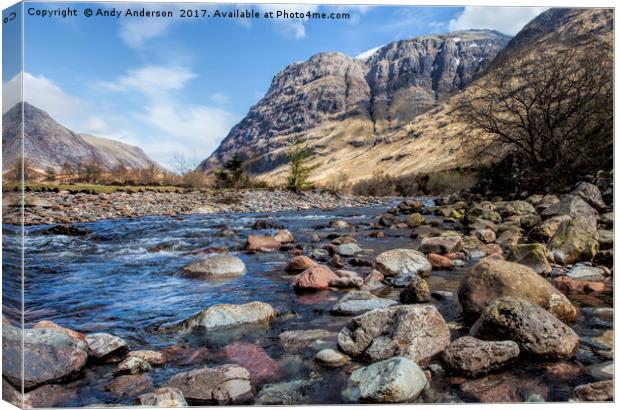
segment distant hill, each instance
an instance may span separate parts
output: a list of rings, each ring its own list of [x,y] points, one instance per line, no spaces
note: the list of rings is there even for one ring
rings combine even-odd
[[[87,135],[78,134],[68,129],[57,122],[46,112],[24,101],[24,152],[34,169],[43,171],[49,167],[59,171],[64,163],[76,164],[96,158],[105,169],[110,170],[119,164],[131,169],[141,169],[154,164],[161,168],[157,163],[146,155],[141,148],[104,138]],[[21,154],[21,106],[18,104],[3,115],[2,145],[3,165],[3,171],[9,169],[15,161]]]

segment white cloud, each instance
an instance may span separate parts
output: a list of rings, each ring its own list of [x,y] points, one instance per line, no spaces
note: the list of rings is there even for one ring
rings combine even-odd
[[[492,29],[510,35],[514,35],[519,31],[530,21],[549,7],[483,7],[467,6],[460,16],[449,21],[449,31],[473,29]]]
[[[195,73],[183,67],[150,66],[146,66],[138,69],[128,70],[125,75],[112,82],[105,82],[101,83],[104,87],[114,91],[129,91],[136,90],[149,95],[183,89],[187,82],[197,77]]]
[[[230,98],[226,95],[222,93],[215,93],[210,96],[211,100],[216,103],[222,105],[228,104],[230,102]]]
[[[370,57],[375,53],[381,48],[384,46],[382,45],[377,47],[376,47],[363,52],[357,55],[355,58],[360,59],[366,59]]]
[[[63,91],[59,86],[49,79],[42,75],[37,76],[27,72],[23,75],[24,84],[23,89],[25,101],[47,112],[53,117],[58,120],[68,122],[83,117],[84,110],[90,106],[84,101]],[[3,85],[3,113],[7,111],[20,101],[21,75],[20,73],[4,84]]]
[[[164,18],[160,19],[139,19],[125,18],[120,25],[120,37],[127,45],[133,48],[140,48],[147,40],[161,36],[165,34],[172,23],[172,19],[168,19]]]

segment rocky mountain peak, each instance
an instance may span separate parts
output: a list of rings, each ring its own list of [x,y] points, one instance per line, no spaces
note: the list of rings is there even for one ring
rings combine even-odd
[[[252,172],[264,172],[279,165],[274,156],[262,157],[286,146],[294,135],[305,139],[309,131],[330,122],[357,119],[360,125],[354,142],[359,146],[370,143],[387,132],[411,121],[466,85],[482,71],[508,41],[510,38],[492,30],[470,30],[441,35],[431,35],[390,43],[378,49],[365,58],[354,58],[338,52],[325,52],[314,55],[306,61],[293,63],[275,75],[266,96],[252,107],[246,117],[232,129],[215,152],[201,164],[200,168],[208,172],[218,168],[236,152],[254,162]]]

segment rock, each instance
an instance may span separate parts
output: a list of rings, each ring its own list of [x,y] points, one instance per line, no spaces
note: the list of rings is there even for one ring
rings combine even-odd
[[[169,386],[180,390],[183,394],[186,400],[191,404],[237,404],[246,402],[252,398],[252,388],[249,371],[243,367],[233,364],[227,364],[215,367],[206,367],[176,374],[169,380]]]
[[[105,386],[105,390],[113,394],[118,397],[135,397],[147,391],[153,387],[151,378],[143,374],[138,374],[136,375],[123,375],[118,377],[111,383]]]
[[[601,193],[597,186],[587,182],[583,182],[578,185],[576,189],[571,192],[571,195],[579,196],[590,205],[595,208],[601,209],[607,207],[603,200]]]
[[[529,267],[533,269],[536,273],[545,275],[551,272],[552,269],[549,263],[549,255],[547,250],[544,245],[537,243],[530,244],[517,244],[512,246],[508,258],[510,260]]]
[[[169,360],[166,354],[162,352],[147,350],[136,350],[128,353],[127,357],[134,357],[142,359],[148,363],[153,366],[162,365],[164,364]]]
[[[267,323],[276,316],[276,312],[271,305],[261,302],[252,302],[238,305],[232,304],[217,304],[211,306],[194,316],[185,320],[173,328],[177,329],[182,332],[190,332],[196,329],[201,329],[210,330],[256,323]]]
[[[252,227],[253,230],[257,230],[278,229],[284,229],[284,226],[276,222],[275,222],[271,219],[259,219],[258,218]]]
[[[85,335],[79,332],[66,328],[62,327],[51,321],[44,320],[36,323],[31,327],[34,329],[39,329],[46,328],[55,330],[65,334],[75,340],[79,342],[85,342]]]
[[[604,213],[599,216],[599,220],[602,224],[607,226],[609,227],[613,227],[614,223],[614,212],[608,212]]]
[[[298,274],[308,269],[313,266],[318,265],[313,260],[306,256],[300,255],[301,256],[296,256],[290,259],[290,260],[284,270],[289,273],[294,273]]]
[[[280,343],[285,350],[289,351],[302,349],[310,347],[315,348],[328,343],[336,337],[336,333],[323,329],[311,329],[309,330],[292,330],[286,331],[280,334],[279,339]]]
[[[496,238],[496,235],[494,231],[490,229],[479,229],[474,232],[477,238],[481,241],[485,243],[490,243],[495,242]]]
[[[398,303],[390,299],[380,298],[366,291],[352,291],[343,296],[331,309],[331,313],[337,315],[357,315],[373,309],[388,307]]]
[[[423,279],[417,276],[413,276],[412,280],[408,286],[401,292],[399,297],[401,303],[405,304],[424,303],[430,301],[430,290],[427,282]]]
[[[290,231],[289,231],[285,229],[281,229],[276,232],[276,234],[272,237],[281,244],[287,244],[296,242],[296,240]]]
[[[85,339],[87,347],[88,347],[89,355],[97,359],[106,361],[110,359],[124,355],[129,349],[129,347],[125,341],[119,337],[105,333],[95,333],[93,334],[88,334]]]
[[[249,235],[246,243],[245,250],[249,252],[270,252],[279,250],[281,246],[281,243],[273,237],[261,236],[253,235]]]
[[[544,309],[526,300],[513,297],[501,297],[486,308],[479,319],[472,327],[470,331],[470,335],[486,340],[513,340],[518,344],[522,352],[543,359],[570,359],[575,355],[579,344],[579,337],[573,330]]]
[[[597,267],[587,266],[588,265],[577,264],[570,269],[566,274],[569,278],[580,280],[601,281],[605,280],[605,270],[601,268]]]
[[[399,217],[396,215],[388,212],[381,215],[378,222],[381,226],[388,227],[395,224],[399,222]]]
[[[544,375],[546,379],[550,382],[554,383],[563,382],[568,382],[576,379],[581,376],[582,370],[580,366],[572,362],[565,361],[563,362],[559,362],[551,363],[543,365],[544,369]]]
[[[311,400],[308,394],[308,391],[314,383],[309,380],[295,380],[291,381],[266,385],[261,389],[255,399],[254,404],[270,406],[283,405],[289,405],[310,404]]]
[[[406,200],[401,202],[398,206],[398,208],[400,212],[405,213],[420,212],[424,206],[422,202],[418,200]]]
[[[614,393],[613,380],[607,380],[578,386],[574,388],[574,394],[576,399],[584,401],[613,401],[614,397]]]
[[[603,292],[605,288],[605,284],[601,282],[595,282],[584,280],[579,280],[564,276],[552,278],[553,285],[564,294],[579,293],[598,293]]]
[[[323,366],[328,367],[340,367],[348,363],[349,359],[347,356],[335,350],[330,348],[326,348],[318,352],[315,357],[315,361],[316,361]]]
[[[2,371],[5,378],[16,386],[21,386],[23,381],[23,386],[28,389],[47,383],[61,382],[75,377],[84,367],[88,356],[83,343],[78,342],[63,332],[48,328],[28,329],[23,329],[7,325],[2,325]]]
[[[562,264],[569,264],[581,259],[591,260],[596,254],[598,250],[597,212],[578,196],[569,195],[564,197],[561,201],[543,211],[542,215],[550,217],[560,215],[567,215],[571,218],[560,223],[554,235],[549,242],[549,249],[553,254],[556,262]]]
[[[558,215],[552,217],[537,225],[532,228],[528,234],[529,239],[535,242],[539,241],[547,243],[555,234],[560,226],[564,223],[570,221],[571,217],[568,215]]]
[[[2,387],[2,399],[14,405],[19,408],[27,409],[32,408],[42,408],[67,407],[67,404],[75,400],[78,395],[77,391],[74,387],[70,387],[66,385],[54,384],[46,384],[29,391],[23,395],[9,383],[3,380]]]
[[[333,239],[331,243],[335,245],[348,244],[352,243],[357,245],[357,241],[354,237],[347,235],[343,236],[339,236]],[[333,235],[338,235],[336,234],[330,234],[330,236]]]
[[[252,343],[237,341],[224,347],[222,350],[224,357],[231,363],[236,364],[248,370],[253,384],[259,384],[276,379],[279,374],[279,367],[276,361],[267,354],[263,348]]]
[[[598,230],[598,240],[599,246],[601,250],[613,249],[614,238],[614,234],[612,230]]]
[[[140,358],[134,356],[132,357],[128,357],[120,363],[115,370],[115,374],[137,374],[147,372],[152,370],[151,365],[146,361]]]
[[[451,270],[454,266],[453,260],[445,256],[440,255],[431,253],[426,256],[431,265],[434,270]]]
[[[517,359],[520,352],[517,343],[509,341],[488,342],[468,336],[464,336],[452,342],[442,354],[443,361],[453,370],[473,378],[486,373],[496,370]]]
[[[312,266],[303,272],[297,275],[293,280],[291,286],[298,291],[312,291],[326,289],[331,286],[331,282],[338,279],[338,276],[326,266],[317,264]]]
[[[170,387],[161,387],[152,392],[141,395],[135,400],[135,404],[140,406],[155,407],[186,407],[187,403],[181,390]]]
[[[379,254],[376,259],[376,268],[386,277],[402,277],[408,279],[416,275],[426,277],[430,275],[432,267],[426,257],[420,252],[410,249],[394,249]]]
[[[564,295],[552,285],[527,266],[505,261],[494,257],[487,257],[469,269],[460,284],[458,292],[459,300],[467,317],[474,319],[478,317],[484,308],[503,296],[512,296],[525,299],[542,307],[564,321],[574,321],[576,316],[576,309]]]
[[[435,253],[439,254],[452,253],[460,251],[463,247],[463,242],[461,236],[442,236],[438,237],[431,237],[422,239],[420,250],[426,253]]]
[[[411,237],[414,238],[418,238],[422,239],[428,237],[440,236],[440,230],[431,226],[427,225],[423,225],[416,228],[412,230]]]
[[[340,255],[348,257],[349,256],[353,256],[358,253],[362,252],[362,249],[355,243],[342,243],[344,244],[337,245],[335,249],[335,252]]]
[[[371,273],[364,278],[363,284],[359,289],[369,291],[385,287],[382,282],[384,279],[384,275],[377,270],[372,270]]]
[[[521,379],[502,373],[500,374],[492,374],[476,379],[470,380],[466,380],[458,386],[459,390],[471,400],[483,403],[496,403],[519,402],[525,399],[518,394],[521,387]]]
[[[348,229],[352,228],[352,225],[348,222],[344,220],[338,219],[340,220],[331,220],[329,224],[330,228],[335,229]]]
[[[602,363],[590,366],[587,368],[587,372],[593,377],[598,380],[605,380],[614,378],[614,361],[608,361]],[[612,343],[613,346],[613,340]]]
[[[407,226],[411,228],[415,228],[419,226],[423,225],[426,223],[425,218],[420,214],[418,213],[414,213],[407,216],[406,221]]]
[[[335,273],[338,278],[331,281],[329,286],[340,288],[357,288],[362,286],[364,281],[357,273],[353,271],[343,270],[337,270]]]
[[[394,357],[370,365],[366,367],[355,370],[351,375],[343,395],[344,401],[355,402],[394,403],[406,402],[417,398],[428,383],[423,371],[414,361],[406,357]]]
[[[185,277],[199,279],[223,279],[232,278],[244,275],[246,272],[246,267],[243,261],[236,256],[230,255],[215,254],[207,257],[199,261],[190,264],[181,269],[181,275]]]
[[[387,308],[375,309],[354,318],[338,333],[338,345],[343,352],[354,358],[368,360],[373,362],[396,356],[405,356],[422,365],[426,364],[433,357],[445,349],[450,341],[450,332],[443,318],[433,305],[400,305]]]

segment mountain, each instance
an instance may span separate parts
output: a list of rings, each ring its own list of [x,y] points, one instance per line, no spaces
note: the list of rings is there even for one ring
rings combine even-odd
[[[366,58],[353,58],[341,53],[321,53],[304,62],[293,63],[275,75],[267,93],[231,131],[214,153],[199,165],[199,169],[210,172],[218,168],[236,152],[249,159],[250,172],[263,173],[272,171],[284,163],[284,151],[291,141],[298,138],[308,142],[316,157],[322,157],[326,160],[335,155],[357,155],[372,147],[389,139],[389,134],[412,122],[420,115],[435,107],[452,94],[461,90],[485,69],[497,54],[509,42],[509,37],[490,30],[470,30],[441,35],[432,35],[391,43],[366,54]]]
[[[59,171],[65,162],[76,164],[96,158],[104,168],[110,170],[120,163],[129,168],[133,169],[144,168],[152,164],[158,165],[139,148],[113,140],[87,135],[78,134],[62,126],[44,111],[24,101],[24,153],[31,163],[33,168],[42,171],[49,167]],[[21,154],[21,105],[18,104],[3,115],[2,143],[3,147],[3,171],[9,169],[15,161]]]

